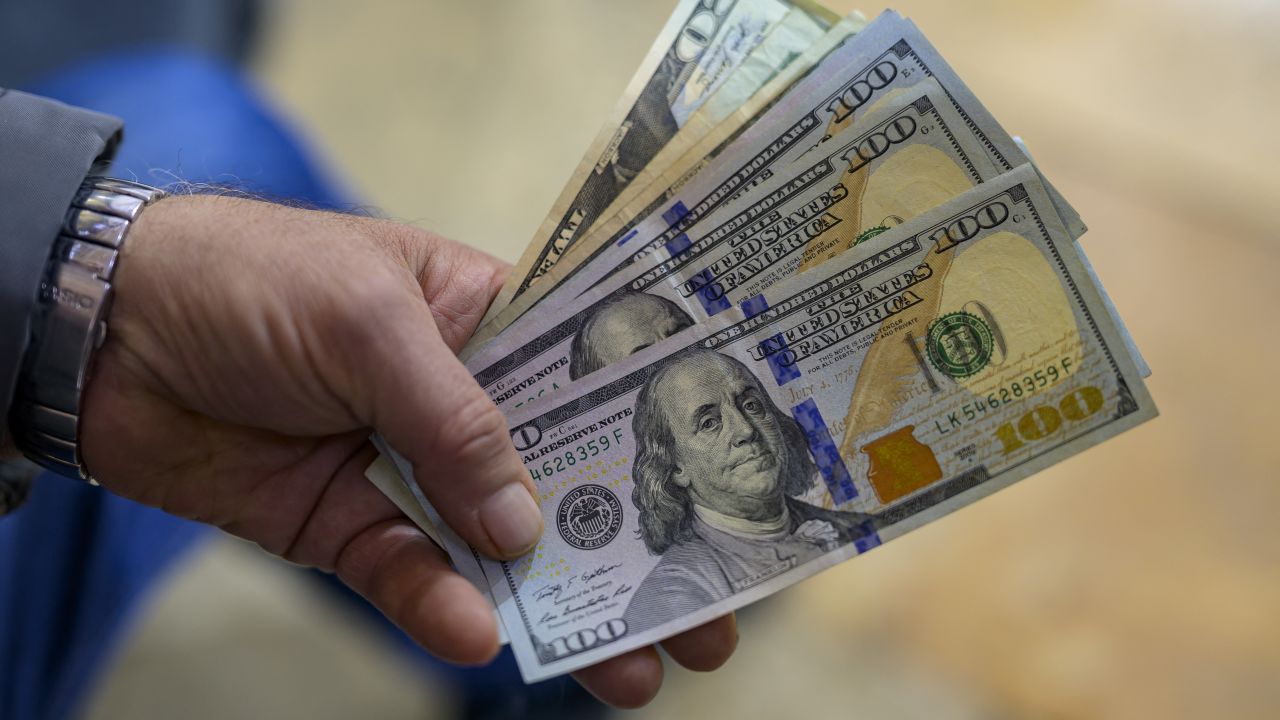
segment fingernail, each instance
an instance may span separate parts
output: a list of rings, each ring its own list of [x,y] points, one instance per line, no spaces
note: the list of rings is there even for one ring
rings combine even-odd
[[[505,555],[513,557],[526,553],[536,545],[543,531],[543,519],[538,505],[525,487],[517,483],[511,483],[496,492],[482,503],[479,514],[481,523],[498,550]]]

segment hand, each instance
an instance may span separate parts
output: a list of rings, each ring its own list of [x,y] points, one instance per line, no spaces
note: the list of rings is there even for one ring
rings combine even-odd
[[[487,598],[451,569],[444,554],[362,476],[376,452],[366,439],[374,428],[411,462],[424,491],[445,520],[471,545],[496,558],[517,557],[536,545],[543,526],[527,475],[509,439],[504,418],[454,356],[476,326],[509,268],[483,253],[408,226],[223,197],[168,198],[145,210],[128,237],[118,271],[108,334],[87,392],[80,436],[85,464],[111,491],[249,539],[287,560],[334,572],[430,652],[455,663],[485,663],[498,651],[497,629]],[[610,704],[638,707],[654,697],[662,680],[662,663],[654,648],[644,648],[582,671],[575,676],[590,691]],[[735,620],[729,615],[663,643],[671,656],[685,667],[706,671],[722,665],[736,644]]]

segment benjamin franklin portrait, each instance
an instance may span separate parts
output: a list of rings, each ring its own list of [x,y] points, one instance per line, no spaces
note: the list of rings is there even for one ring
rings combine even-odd
[[[637,397],[633,426],[638,445],[633,468],[633,501],[639,511],[640,532],[649,551],[662,558],[634,592],[625,615],[629,633],[639,632],[741,592],[863,536],[875,528],[873,516],[827,510],[797,500],[818,478],[800,425],[775,405],[757,379],[738,361],[711,351],[699,350],[676,357],[653,374]]]
[[[614,299],[595,311],[585,322],[574,337],[571,348],[569,373],[572,379],[576,380],[633,354],[694,324],[692,318],[676,304],[664,298],[641,293],[630,293]]]

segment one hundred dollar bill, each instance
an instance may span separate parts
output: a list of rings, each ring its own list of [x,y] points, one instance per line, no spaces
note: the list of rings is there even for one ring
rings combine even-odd
[[[810,0],[681,0],[646,56],[610,120],[598,134],[494,302],[490,312],[495,312],[549,269],[649,161],[731,74],[750,52],[793,7],[801,7],[827,26],[839,18]]]
[[[499,312],[468,344],[462,355],[467,358],[545,299],[547,308],[557,308],[627,265],[675,242],[693,231],[694,226],[739,196],[743,189],[767,179],[808,150],[884,100],[925,79],[936,78],[979,136],[990,160],[1003,171],[1028,160],[1006,131],[988,137],[981,128],[999,128],[987,111],[936,50],[910,21],[888,10],[831,55],[728,146],[713,152],[714,158],[674,192],[645,196],[646,205],[625,208],[577,246],[563,264],[517,302]],[[1066,201],[1055,193],[1055,203],[1075,237],[1084,232],[1084,224]]]
[[[498,406],[507,412],[727,309],[776,282],[805,269],[999,174],[984,154],[981,143],[935,81],[917,85],[814,150],[815,155],[753,189],[739,205],[720,211],[675,255],[653,266],[637,263],[553,313],[535,314],[467,360],[467,367]]]
[[[1034,170],[1022,167],[884,232],[818,268],[780,283],[761,295],[509,415],[511,435],[534,481],[548,530],[534,552],[513,562],[482,561],[523,675],[530,682],[579,669],[707,622],[897,537],[1155,416],[1156,409],[1068,232]],[[470,552],[445,532],[454,556]]]

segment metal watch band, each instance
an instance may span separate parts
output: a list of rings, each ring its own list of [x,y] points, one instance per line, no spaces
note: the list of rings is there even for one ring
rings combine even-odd
[[[130,226],[146,205],[165,195],[160,190],[133,182],[101,177],[87,177],[75,196],[55,245],[39,295],[30,345],[26,354],[11,419],[15,443],[30,460],[56,473],[93,482],[82,461],[78,445],[78,428],[82,397],[90,372],[94,352],[102,345],[107,332],[106,320],[112,297],[112,280],[121,249]]]

